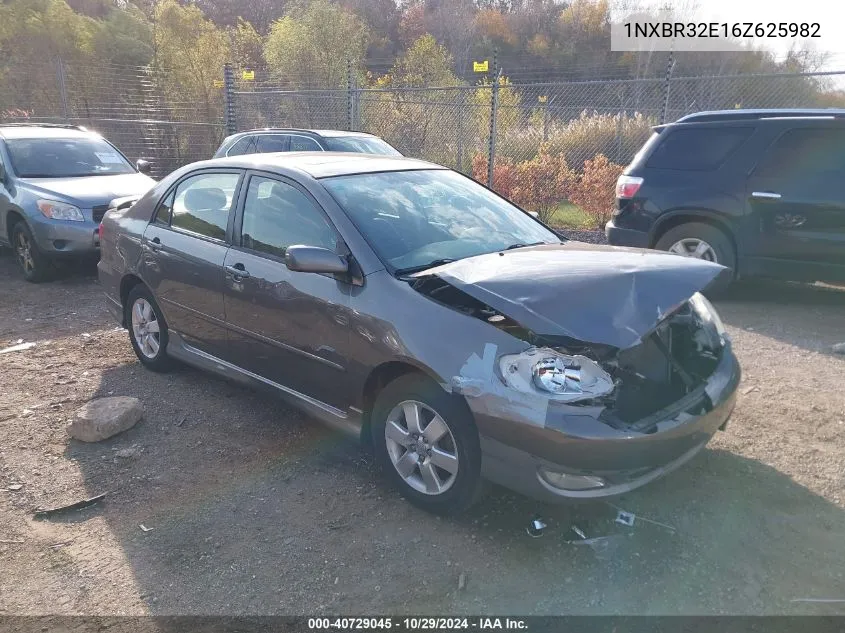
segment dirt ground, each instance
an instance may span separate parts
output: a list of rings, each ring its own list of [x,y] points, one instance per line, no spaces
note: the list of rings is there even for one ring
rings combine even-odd
[[[764,283],[743,284],[719,305],[744,368],[739,402],[731,422],[697,458],[669,477],[613,502],[639,516],[632,528],[613,523],[616,509],[604,504],[552,508],[495,488],[469,516],[441,520],[411,507],[384,484],[367,453],[278,401],[185,367],[163,376],[142,369],[132,353],[126,333],[109,320],[93,269],[81,269],[61,280],[38,286],[22,282],[8,254],[0,257],[0,349],[21,339],[37,346],[0,356],[0,614],[229,614],[403,613],[436,614],[845,614],[845,357],[829,354],[830,345],[845,340],[845,291]],[[115,394],[140,397],[146,414],[136,427],[100,444],[70,442],[64,428],[74,409],[92,397]],[[35,520],[31,510],[75,501],[106,492],[108,497],[96,506],[60,518]],[[573,524],[590,536],[613,535],[595,548],[570,544]],[[536,512],[550,525],[541,538],[530,538],[525,527]],[[135,448],[135,457],[118,457],[118,451]]]

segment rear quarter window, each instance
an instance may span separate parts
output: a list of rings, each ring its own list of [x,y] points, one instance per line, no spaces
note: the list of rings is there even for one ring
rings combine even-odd
[[[656,147],[646,163],[646,167],[652,168],[685,171],[709,171],[717,169],[752,133],[753,127],[735,127],[719,128],[709,127],[705,128],[670,130],[664,139]]]

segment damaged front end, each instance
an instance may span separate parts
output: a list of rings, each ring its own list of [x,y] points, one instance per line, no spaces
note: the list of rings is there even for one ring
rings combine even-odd
[[[681,258],[666,255],[620,258],[617,252],[607,254],[618,265],[608,266],[602,251],[590,260],[567,253],[546,248],[542,260],[559,260],[551,272],[530,255],[506,263],[509,254],[479,267],[457,261],[410,280],[413,288],[437,302],[500,329],[529,345],[520,352],[503,353],[487,342],[482,355],[473,353],[452,383],[453,390],[465,395],[476,417],[485,454],[485,474],[493,480],[537,496],[537,489],[566,497],[610,496],[643,485],[692,457],[727,420],[733,407],[739,372],[727,334],[714,308],[699,291],[718,276],[722,267],[691,265]],[[521,485],[516,485],[514,462],[532,474]]]

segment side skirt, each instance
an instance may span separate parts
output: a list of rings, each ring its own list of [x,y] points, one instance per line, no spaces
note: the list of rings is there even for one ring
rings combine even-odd
[[[316,418],[325,424],[350,436],[360,439],[362,427],[362,413],[355,409],[344,412],[330,405],[235,365],[191,346],[176,332],[170,330],[167,353],[174,358],[197,368],[241,383],[254,388],[269,388],[291,404]]]

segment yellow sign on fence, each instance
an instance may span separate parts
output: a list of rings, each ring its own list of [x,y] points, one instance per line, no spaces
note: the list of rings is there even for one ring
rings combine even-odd
[[[253,70],[243,70],[242,73],[242,79],[246,81],[253,81],[255,78],[255,71]]]
[[[473,61],[473,71],[480,73],[484,72],[488,72],[489,66],[489,60],[484,60],[483,62],[479,62]]]
[[[549,98],[545,95],[541,95],[537,97],[540,103],[547,103],[548,99]]]

